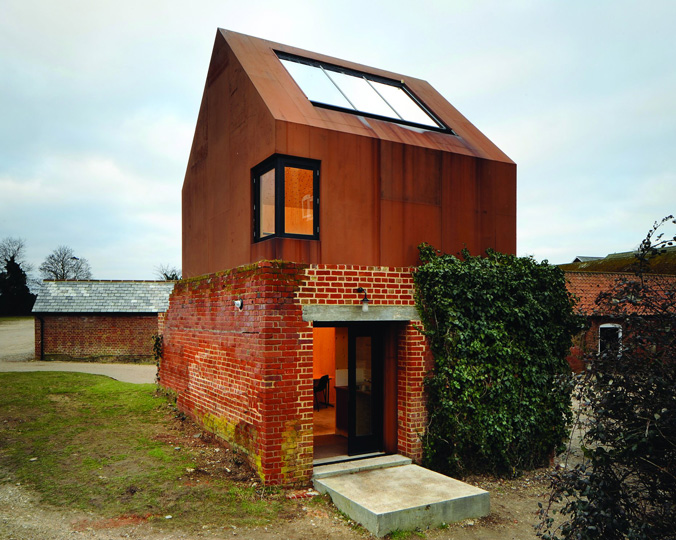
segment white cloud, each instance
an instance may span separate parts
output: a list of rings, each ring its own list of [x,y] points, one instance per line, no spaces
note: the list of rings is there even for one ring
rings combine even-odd
[[[612,3],[471,0],[455,2],[432,0],[415,5],[399,0],[368,2],[349,1],[316,3],[308,0],[237,2],[233,0],[163,1],[5,0],[0,21],[0,184],[0,236],[23,236],[36,266],[59,244],[69,244],[92,263],[96,277],[149,278],[159,263],[180,264],[180,192],[216,29],[221,27],[426,79],[518,164],[518,251],[562,263],[579,254],[599,254],[633,247],[657,218],[670,213],[676,185],[676,74],[676,39],[672,30],[676,4],[665,0],[640,4],[627,0]]]
[[[120,126],[118,136],[124,138],[128,147],[136,147],[140,153],[147,154],[147,158],[152,160],[161,159],[179,167],[186,167],[196,122],[196,118],[188,121],[182,119],[173,114],[164,114],[148,109],[136,113],[125,119]]]

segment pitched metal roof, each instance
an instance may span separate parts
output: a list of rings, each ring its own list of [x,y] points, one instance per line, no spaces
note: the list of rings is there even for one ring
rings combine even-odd
[[[229,48],[237,59],[244,73],[274,118],[278,121],[347,133],[400,143],[473,156],[508,163],[514,162],[471,123],[427,82],[419,79],[258,38],[219,28],[217,33],[207,78],[207,86],[211,85],[224,70],[228,56],[223,51],[223,47]],[[400,82],[441,121],[452,130],[453,134],[406,127],[390,121],[368,120],[363,116],[316,106],[306,95],[280,60],[280,55],[291,56],[381,78]]]
[[[43,281],[32,313],[153,313],[166,312],[169,304],[169,297],[174,287],[174,281]]]
[[[574,263],[587,262],[599,260],[603,259],[603,257],[597,256],[577,256],[572,262]]]

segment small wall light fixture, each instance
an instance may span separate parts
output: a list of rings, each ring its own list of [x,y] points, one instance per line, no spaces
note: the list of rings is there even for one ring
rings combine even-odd
[[[361,301],[362,303],[362,312],[368,312],[369,306],[369,300],[367,296],[366,291],[361,287],[360,287],[356,289],[357,294],[358,293],[363,293],[364,295]]]
[[[237,309],[242,310],[243,306],[243,301],[240,297],[240,299],[234,300],[234,304]]]

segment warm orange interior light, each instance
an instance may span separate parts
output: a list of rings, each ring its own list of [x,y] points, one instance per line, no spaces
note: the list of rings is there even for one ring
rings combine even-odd
[[[313,235],[314,212],[313,189],[313,170],[290,167],[285,167],[285,233],[290,234]]]
[[[275,234],[275,170],[273,169],[260,176],[260,222],[259,238],[263,238]]]

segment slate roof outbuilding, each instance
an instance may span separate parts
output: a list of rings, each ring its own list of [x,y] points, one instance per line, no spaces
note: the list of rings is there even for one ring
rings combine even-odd
[[[89,281],[53,281],[49,280],[43,282],[33,309],[33,313],[161,313],[167,311],[169,304],[169,297],[174,287],[174,281],[107,281],[103,280]]]

